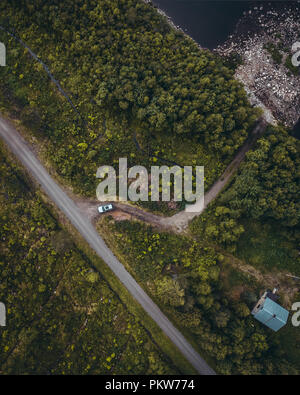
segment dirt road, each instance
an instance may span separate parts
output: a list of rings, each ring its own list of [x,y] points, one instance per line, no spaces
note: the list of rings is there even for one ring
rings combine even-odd
[[[64,214],[85,239],[98,255],[107,265],[119,279],[135,299],[156,323],[200,374],[207,375],[215,375],[213,370],[175,327],[129,273],[114,255],[99,235],[86,214],[82,212],[76,204],[54,180],[36,156],[28,144],[15,129],[12,125],[0,118],[0,136],[9,148],[22,163],[33,178],[39,183],[41,187],[49,197]]]
[[[200,211],[190,212],[182,211],[170,217],[166,217],[153,214],[133,205],[116,202],[112,202],[117,209],[133,218],[143,221],[163,230],[170,230],[179,233],[183,232],[187,228],[190,221],[201,214],[210,203],[215,200],[228,183],[236,171],[248,152],[256,141],[258,137],[262,135],[266,127],[266,123],[264,120],[260,120],[244,144],[239,150],[233,160],[219,179],[218,179],[204,196],[204,205]],[[92,220],[98,217],[97,206],[99,205],[99,201],[95,200],[80,200],[77,203],[82,210]],[[196,205],[189,206],[189,210],[194,206]]]

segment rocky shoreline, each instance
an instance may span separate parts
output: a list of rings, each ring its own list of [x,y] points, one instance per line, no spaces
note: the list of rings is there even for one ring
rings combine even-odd
[[[300,117],[300,69],[293,68],[291,64],[292,45],[300,39],[300,3],[289,5],[256,6],[242,17],[234,34],[221,46],[215,50],[222,56],[238,55],[243,62],[237,69],[235,75],[244,85],[252,104],[263,107],[265,119],[269,122],[275,124],[279,122],[290,128],[294,127]]]
[[[268,3],[254,6],[240,19],[235,31],[224,44],[216,48],[215,52],[224,57],[238,56],[244,62],[236,69],[235,78],[242,82],[252,104],[261,107],[264,112],[264,117],[267,122],[273,124],[282,123],[289,128],[293,128],[299,119],[300,113],[300,69],[292,72],[286,65],[292,54],[291,50],[294,43],[300,40],[300,2],[289,5],[280,4],[276,5]],[[160,14],[164,16],[172,28],[182,33],[188,38],[194,41],[200,49],[204,48],[188,35],[181,27],[176,25],[168,15],[150,0],[143,0],[155,7]],[[276,56],[281,58],[280,62],[274,60]]]

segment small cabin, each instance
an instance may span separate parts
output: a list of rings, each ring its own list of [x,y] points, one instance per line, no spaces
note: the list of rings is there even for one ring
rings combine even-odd
[[[252,315],[259,321],[271,329],[276,332],[284,326],[286,325],[289,316],[289,312],[277,303],[278,298],[277,291],[276,287],[273,291],[267,290],[262,296],[252,311]]]

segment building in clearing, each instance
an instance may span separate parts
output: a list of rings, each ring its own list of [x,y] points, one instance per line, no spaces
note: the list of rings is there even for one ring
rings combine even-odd
[[[276,332],[284,326],[286,325],[289,316],[289,312],[277,303],[278,295],[276,294],[277,290],[276,287],[272,292],[269,290],[264,293],[252,311],[252,315],[259,321],[271,329]]]

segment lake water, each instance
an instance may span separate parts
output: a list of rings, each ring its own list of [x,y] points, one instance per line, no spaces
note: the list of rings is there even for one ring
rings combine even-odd
[[[156,5],[172,18],[175,25],[179,25],[184,31],[203,47],[212,49],[223,43],[226,39],[235,29],[237,23],[244,12],[250,9],[253,5],[259,3],[256,1],[241,1],[237,0],[233,1],[227,0],[152,0],[152,3]]]
[[[299,120],[292,132],[292,135],[298,139],[300,139],[300,120]]]

